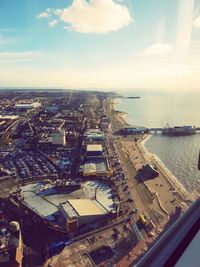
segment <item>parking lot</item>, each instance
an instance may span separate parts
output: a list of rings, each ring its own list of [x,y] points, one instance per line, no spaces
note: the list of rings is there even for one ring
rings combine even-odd
[[[58,177],[58,174],[56,168],[40,153],[36,151],[32,151],[20,150],[11,155],[7,155],[1,160],[4,167],[13,173],[15,173],[17,178],[24,180],[33,179],[47,178],[54,177]]]

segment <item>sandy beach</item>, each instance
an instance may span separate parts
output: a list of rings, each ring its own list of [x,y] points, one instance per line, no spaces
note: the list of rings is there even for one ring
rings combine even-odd
[[[175,211],[177,206],[181,207],[183,211],[188,207],[187,203],[190,199],[188,193],[180,183],[167,169],[158,158],[147,151],[144,145],[145,142],[150,135],[136,136],[126,136],[128,137],[119,136],[115,137],[114,145],[116,149],[118,156],[121,161],[123,170],[127,178],[129,186],[132,192],[136,205],[140,211],[148,216],[157,224],[164,224]],[[128,125],[123,112],[119,112],[115,110],[116,103],[112,98],[108,104],[109,108],[107,109],[111,122],[113,133],[123,127]],[[136,179],[134,179],[139,169],[147,163],[155,165],[159,173],[159,176],[153,179],[141,183],[137,183]]]

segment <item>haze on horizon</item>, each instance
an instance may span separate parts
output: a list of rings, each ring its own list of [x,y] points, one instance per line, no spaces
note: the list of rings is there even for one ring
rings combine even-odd
[[[108,89],[123,88],[146,88],[177,90],[199,90],[200,79],[200,0],[98,0],[23,0],[19,1],[1,0],[0,8],[0,87],[24,87],[85,88]]]

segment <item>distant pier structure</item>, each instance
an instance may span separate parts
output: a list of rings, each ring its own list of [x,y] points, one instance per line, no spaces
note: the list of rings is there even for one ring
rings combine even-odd
[[[178,126],[170,127],[169,123],[168,125],[167,123],[166,126],[162,128],[163,127],[146,128],[148,127],[140,127],[128,126],[124,127],[117,132],[115,133],[118,134],[124,135],[143,134],[150,133],[152,134],[157,133],[161,133],[165,135],[172,136],[183,136],[192,135],[200,131],[200,127],[190,126]]]

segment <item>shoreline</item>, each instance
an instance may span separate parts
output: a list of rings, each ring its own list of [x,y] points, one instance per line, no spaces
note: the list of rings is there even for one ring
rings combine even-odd
[[[151,240],[147,237],[146,237],[138,243],[136,247],[141,245],[142,247],[146,246],[146,250],[159,235],[162,232],[167,230],[174,222],[174,216],[178,219],[185,211],[192,202],[187,193],[182,188],[182,184],[180,185],[179,181],[169,173],[166,167],[159,159],[155,161],[155,156],[146,149],[145,144],[151,136],[147,134],[140,135],[120,136],[113,135],[114,131],[125,126],[130,125],[125,119],[123,113],[116,113],[116,102],[114,106],[108,99],[107,104],[107,115],[110,119],[113,138],[113,144],[117,156],[121,163],[121,167],[126,178],[126,182],[133,198],[134,204],[138,211],[135,220],[142,214],[156,226],[151,231],[154,236]],[[152,163],[152,159],[154,164],[157,168],[159,174],[156,178],[145,180],[147,179],[142,180],[138,176],[140,169],[148,163]],[[120,262],[116,264],[116,267],[124,266],[132,266],[136,257],[138,254],[138,250],[134,247],[129,253],[129,255],[134,258],[130,259],[126,256],[120,260]],[[143,253],[144,249],[139,251]],[[129,263],[124,263],[129,261]]]
[[[148,211],[153,209],[156,214],[156,209],[163,217],[163,219],[157,220],[165,224],[167,217],[173,214],[178,205],[181,209],[183,213],[192,202],[192,198],[184,187],[159,159],[148,151],[144,145],[150,137],[148,134],[143,135],[119,136],[115,139],[115,147],[123,168],[125,175],[129,175],[130,183],[132,194],[137,196],[138,202],[137,204],[141,213],[147,214],[150,218],[152,213]],[[139,170],[148,163],[155,165],[159,173],[159,176],[153,179],[143,181],[143,188],[141,189],[141,185],[134,179],[136,181],[131,181],[133,177],[137,177]],[[113,132],[122,127],[129,125],[125,119],[123,113],[116,112],[116,104],[114,110],[113,101],[110,101],[106,104],[112,103],[109,107],[110,114],[111,128]],[[146,197],[146,201],[141,194],[141,190],[143,190]],[[130,172],[135,173],[131,178]]]
[[[178,189],[182,192],[178,192],[184,195],[184,199],[186,196],[187,195],[189,195],[189,192],[173,173],[172,173],[162,161],[159,156],[148,151],[148,150],[145,145],[145,144],[151,137],[151,135],[147,135],[147,137],[142,140],[140,140],[138,141],[138,145],[141,146],[141,150],[143,154],[147,161],[149,161],[159,166],[162,171],[166,173],[166,177],[172,186],[178,186]]]
[[[180,190],[180,192],[177,192],[184,195],[182,197],[184,201],[187,197],[189,201],[189,192],[184,186],[178,179],[178,178],[174,176],[174,175],[167,167],[157,155],[152,153],[146,148],[145,144],[151,137],[152,136],[148,134],[143,137],[137,143],[143,155],[143,156],[147,162],[152,161],[156,166],[157,164],[159,168],[164,173],[166,177],[165,177],[170,183],[176,189]],[[126,118],[128,115],[128,113],[122,111],[118,111],[120,112],[119,116],[121,116],[120,120],[125,123],[124,124],[123,127],[125,126],[129,126],[130,125],[126,119]],[[114,108],[115,112],[117,112],[117,104],[115,101]],[[123,115],[125,114],[126,116]]]

